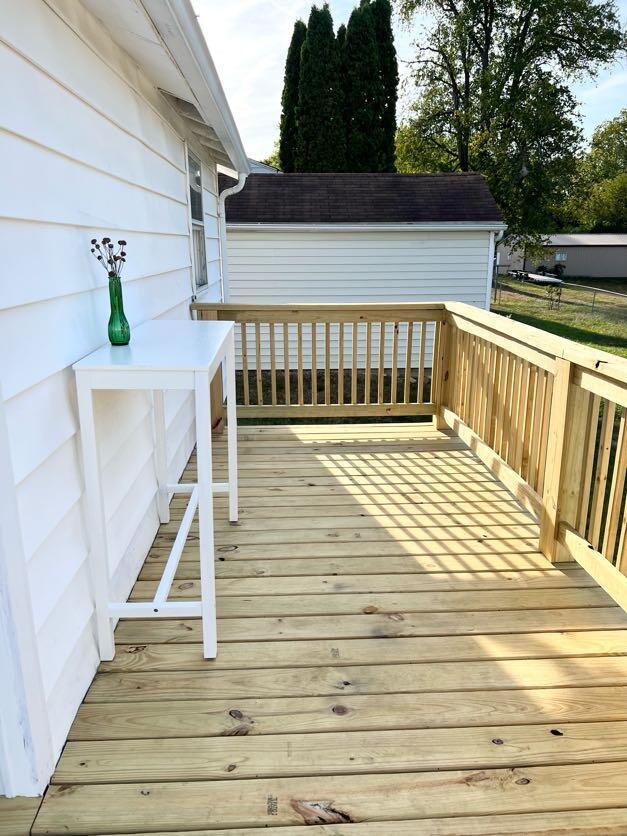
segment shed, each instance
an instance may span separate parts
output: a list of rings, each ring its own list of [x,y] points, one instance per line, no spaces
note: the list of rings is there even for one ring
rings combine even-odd
[[[506,225],[483,176],[475,173],[408,174],[390,173],[298,173],[273,176],[252,173],[241,191],[226,198],[228,241],[228,300],[232,302],[322,302],[431,301],[446,298],[488,308],[495,239]],[[221,187],[225,188],[233,182],[224,177]]]

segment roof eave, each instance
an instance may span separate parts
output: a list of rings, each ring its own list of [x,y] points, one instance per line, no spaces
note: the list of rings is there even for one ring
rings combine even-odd
[[[502,231],[507,228],[503,221],[461,221],[388,223],[382,222],[354,223],[295,223],[231,222],[227,221],[227,230],[234,231],[259,231],[264,230],[287,231],[325,231],[329,232],[354,231],[405,231],[409,230],[426,231]]]
[[[176,4],[169,0],[140,0],[164,44],[190,88],[196,100],[194,104],[203,117],[216,133],[236,171],[248,175],[250,167],[237,127],[225,95],[215,66],[194,11],[189,0],[177,0]]]

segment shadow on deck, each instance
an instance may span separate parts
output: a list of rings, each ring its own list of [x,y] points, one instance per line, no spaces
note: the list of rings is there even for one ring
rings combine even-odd
[[[225,498],[216,498],[219,657],[203,661],[199,621],[124,621],[118,625],[116,659],[102,664],[84,702],[32,830],[33,834],[248,833],[388,836],[394,834],[627,833],[627,809],[617,809],[627,796],[627,697],[627,617],[584,571],[570,564],[552,565],[537,551],[537,524],[458,438],[423,424],[240,428],[240,524],[228,524]],[[171,523],[161,526],[131,598],[151,598],[183,509],[174,499]],[[173,598],[199,598],[194,526],[173,587]],[[225,469],[225,442],[217,443],[215,455],[218,468]]]

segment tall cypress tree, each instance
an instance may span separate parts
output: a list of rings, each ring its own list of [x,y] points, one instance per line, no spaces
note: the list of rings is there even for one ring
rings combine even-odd
[[[354,9],[350,17],[346,32],[343,60],[345,103],[347,170],[357,172],[375,172],[382,169],[383,128],[382,117],[384,94],[380,71],[374,20],[369,3],[364,3],[359,7]]]
[[[339,68],[339,56],[329,7],[327,3],[320,9],[313,5],[307,26],[307,31],[301,54],[299,101],[296,112],[297,122],[297,142],[295,167],[297,171],[323,172],[344,171],[346,163],[342,97]]]
[[[301,58],[301,51],[306,35],[306,27],[303,21],[297,20],[295,24],[286,60],[283,91],[282,96],[282,110],[280,124],[279,157],[281,168],[284,172],[295,172],[295,158],[297,139],[296,109],[298,105]]]
[[[378,50],[380,76],[383,90],[382,113],[381,117],[383,133],[382,142],[380,171],[395,171],[395,148],[397,91],[399,78],[397,59],[391,22],[392,12],[390,0],[371,0],[370,5],[372,13]]]

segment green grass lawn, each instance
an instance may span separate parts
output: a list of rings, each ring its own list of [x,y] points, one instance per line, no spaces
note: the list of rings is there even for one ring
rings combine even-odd
[[[569,287],[563,288],[561,302],[558,309],[549,309],[546,288],[516,281],[509,276],[500,278],[502,289],[496,302],[491,303],[493,311],[527,324],[584,344],[627,357],[627,299],[605,294],[597,294],[593,311],[591,306],[592,294],[588,291]],[[627,294],[627,280],[616,280],[572,279],[567,277],[566,281],[615,291]]]

